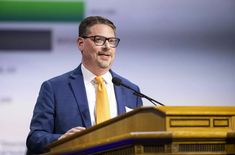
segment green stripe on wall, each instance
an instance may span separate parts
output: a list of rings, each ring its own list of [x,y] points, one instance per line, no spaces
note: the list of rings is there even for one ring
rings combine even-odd
[[[63,0],[55,1],[45,1],[47,0],[41,1],[31,1],[7,0],[0,0],[0,21],[30,21],[51,22],[75,22],[80,21],[84,18],[85,6],[84,1],[74,1],[76,0],[70,1]]]

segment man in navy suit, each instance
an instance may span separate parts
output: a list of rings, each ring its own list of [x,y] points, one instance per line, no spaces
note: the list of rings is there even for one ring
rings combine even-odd
[[[111,21],[103,17],[97,16],[91,16],[84,19],[79,26],[79,36],[77,40],[77,44],[82,54],[82,60],[80,65],[74,70],[44,82],[41,87],[39,95],[35,106],[32,120],[30,126],[30,132],[27,138],[27,145],[29,152],[36,154],[47,152],[47,145],[52,142],[66,137],[77,132],[79,132],[96,124],[95,107],[96,97],[96,83],[94,80],[96,76],[101,76],[104,80],[107,88],[110,111],[111,118],[115,117],[126,112],[128,108],[133,109],[142,106],[142,102],[141,98],[135,96],[132,91],[124,88],[113,85],[112,80],[113,77],[118,77],[124,83],[137,91],[140,91],[138,86],[132,83],[126,79],[120,76],[111,70],[111,66],[114,60],[116,48],[120,40],[119,38],[116,38],[116,27]]]

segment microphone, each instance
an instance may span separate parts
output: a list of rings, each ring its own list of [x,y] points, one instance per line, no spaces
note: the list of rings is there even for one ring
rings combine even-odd
[[[145,98],[155,105],[156,106],[158,104],[162,106],[163,106],[165,105],[161,103],[143,94],[135,90],[127,85],[123,83],[122,84],[122,80],[116,77],[114,77],[113,76],[112,81],[116,86],[120,86],[120,85],[128,89],[132,90],[134,95],[139,96],[137,97]]]

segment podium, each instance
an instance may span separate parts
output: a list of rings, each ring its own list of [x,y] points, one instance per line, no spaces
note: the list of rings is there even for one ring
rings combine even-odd
[[[60,154],[67,155],[87,155],[91,154],[104,155],[171,155],[196,155],[201,154],[205,155],[216,154],[235,154],[235,107],[209,106],[164,106],[160,107],[142,107],[92,127],[63,139],[54,142],[49,145],[50,152],[46,153],[48,155]]]

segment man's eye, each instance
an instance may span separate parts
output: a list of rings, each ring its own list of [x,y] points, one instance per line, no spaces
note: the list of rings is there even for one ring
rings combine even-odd
[[[103,42],[103,39],[101,38],[95,38],[95,41],[98,42]]]
[[[109,39],[109,43],[115,43],[115,39]]]

